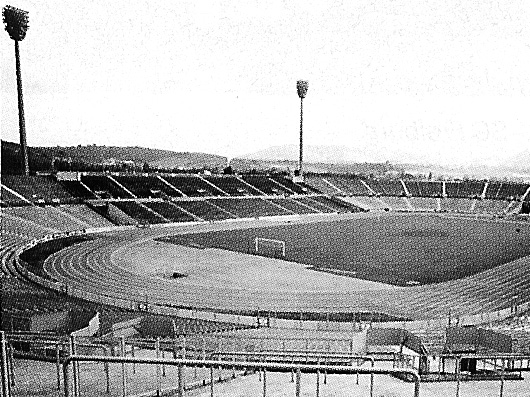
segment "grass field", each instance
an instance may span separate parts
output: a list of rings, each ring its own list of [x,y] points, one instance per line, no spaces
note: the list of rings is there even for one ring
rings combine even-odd
[[[319,269],[334,269],[348,272],[355,277],[397,285],[424,284],[443,282],[468,276],[530,254],[530,227],[516,223],[452,217],[428,214],[388,214],[378,217],[343,220],[329,222],[275,226],[172,236],[162,239],[177,244],[218,248],[247,253],[254,253],[254,238],[259,237],[286,241],[286,260],[307,264]]]

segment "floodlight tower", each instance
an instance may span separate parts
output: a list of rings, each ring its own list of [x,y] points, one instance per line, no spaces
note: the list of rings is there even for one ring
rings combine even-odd
[[[2,15],[5,28],[11,39],[15,41],[16,74],[17,80],[18,101],[19,119],[19,127],[22,165],[22,171],[25,176],[29,174],[28,156],[25,125],[23,99],[19,47],[19,41],[21,41],[25,38],[28,27],[28,12],[8,5],[6,5],[3,9]]]
[[[300,138],[299,161],[299,176],[301,180],[303,177],[303,100],[307,94],[308,86],[308,81],[298,80],[297,83],[297,89],[298,95],[300,99]]]

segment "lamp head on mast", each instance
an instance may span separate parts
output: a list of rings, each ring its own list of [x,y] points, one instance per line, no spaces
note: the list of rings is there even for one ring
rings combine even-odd
[[[298,80],[297,83],[297,89],[298,95],[302,100],[306,96],[308,88],[308,81],[300,80]]]

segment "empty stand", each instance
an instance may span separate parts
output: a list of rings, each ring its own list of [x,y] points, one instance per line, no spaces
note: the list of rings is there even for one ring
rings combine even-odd
[[[208,200],[213,204],[225,210],[242,218],[254,218],[266,216],[292,215],[292,213],[261,198],[249,198],[247,199],[226,199]]]
[[[205,176],[204,179],[216,186],[226,193],[231,196],[245,196],[260,195],[260,192],[231,175],[224,175],[220,176]]]
[[[10,191],[4,186],[2,184],[1,191],[1,200],[7,205],[17,205],[15,206],[24,205],[30,205],[31,203],[26,199],[22,197],[17,196],[17,195]]]
[[[94,228],[103,227],[108,227],[115,226],[111,222],[99,214],[92,210],[87,206],[83,204],[77,205],[63,205],[60,207],[61,211],[66,212],[77,218],[82,221]]]
[[[302,204],[302,203],[289,198],[279,198],[277,199],[271,199],[271,201],[294,213],[299,214],[321,213],[317,209],[311,206]]]
[[[371,191],[361,179],[357,177],[331,176],[326,178],[332,185],[338,188],[347,194],[357,196],[367,196],[374,195],[376,192]]]
[[[494,182],[489,182],[486,189],[485,196],[486,199],[496,199],[499,192],[502,186],[502,183]]]
[[[82,199],[94,199],[98,197],[84,185],[80,181],[70,180],[63,180],[59,182],[75,197]]]
[[[95,193],[102,198],[133,198],[131,195],[105,175],[96,175],[91,174],[87,175],[81,175],[81,181],[91,189]]]
[[[274,175],[270,177],[273,180],[286,188],[291,192],[297,194],[306,194],[311,192],[303,185],[298,184],[293,182],[293,181],[286,177],[283,177],[278,175]]]
[[[382,179],[380,180],[374,179],[370,179],[365,181],[377,194],[387,196],[405,196],[405,192],[402,184],[400,180],[386,180]]]
[[[25,207],[7,208],[3,210],[4,213],[20,218],[30,223],[40,225],[48,230],[47,234],[54,231],[73,231],[82,229],[86,227],[86,225],[71,216],[67,215],[52,207],[27,206]]]
[[[509,202],[501,200],[477,200],[474,208],[474,212],[477,213],[502,214],[504,214],[509,205]]]
[[[471,212],[471,207],[473,203],[473,200],[466,198],[444,198],[440,200],[441,206],[441,211],[467,213]]]
[[[229,214],[228,212],[223,210],[215,205],[219,200],[211,200],[210,202],[206,200],[194,200],[192,201],[179,201],[175,202],[176,205],[190,213],[206,221],[210,221],[223,220],[227,219],[236,218],[237,216]]]
[[[503,182],[499,188],[496,195],[495,199],[508,200],[517,200],[521,199],[527,190],[530,185],[521,183],[515,183]]]
[[[421,197],[442,197],[442,182],[436,181],[416,181],[418,188]]]
[[[311,175],[305,175],[305,183],[312,189],[320,193],[332,195],[340,193],[344,193],[340,189],[332,187],[326,180],[326,177],[323,177]]]
[[[155,224],[168,222],[163,217],[138,202],[132,201],[114,201],[111,203],[117,207],[126,214],[140,223]]]
[[[35,202],[55,203],[60,202],[72,202],[74,198],[64,187],[51,177],[47,176],[4,175],[3,175],[1,176],[2,184],[15,191],[30,201]]]
[[[192,197],[199,197],[224,196],[221,192],[213,187],[209,184],[197,176],[189,175],[164,175],[163,178],[165,180],[184,194],[184,195]]]
[[[381,197],[380,200],[387,204],[389,208],[393,210],[404,211],[410,210],[412,209],[408,202],[407,198],[403,197],[392,197],[388,196],[390,197]]]
[[[243,180],[257,189],[262,192],[268,195],[278,195],[291,194],[293,193],[281,185],[280,185],[270,178],[266,176],[260,175],[243,175],[242,178]]]
[[[481,196],[484,188],[484,182],[470,181],[459,181],[457,182],[446,182],[445,185],[446,193],[447,197],[458,198],[473,198]]]
[[[115,176],[113,178],[138,197],[146,198],[153,197],[159,197],[162,193],[168,196],[177,197],[183,196],[177,190],[161,180],[154,175],[144,176],[146,175],[121,175]]]
[[[145,205],[161,215],[165,218],[173,222],[190,222],[198,220],[172,203],[159,201],[154,202],[144,202],[144,206]]]
[[[416,197],[409,197],[408,200],[412,206],[414,210],[421,211],[435,211],[439,209],[437,200],[436,198]]]

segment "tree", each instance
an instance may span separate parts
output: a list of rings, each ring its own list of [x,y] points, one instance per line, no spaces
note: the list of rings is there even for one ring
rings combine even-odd
[[[15,51],[16,69],[17,83],[18,99],[19,121],[19,127],[21,151],[22,169],[23,174],[28,175],[29,173],[27,143],[25,125],[22,88],[22,84],[20,64],[19,43],[21,41],[25,38],[28,27],[28,12],[8,5],[3,8],[3,21],[5,28],[11,39],[15,41]]]

